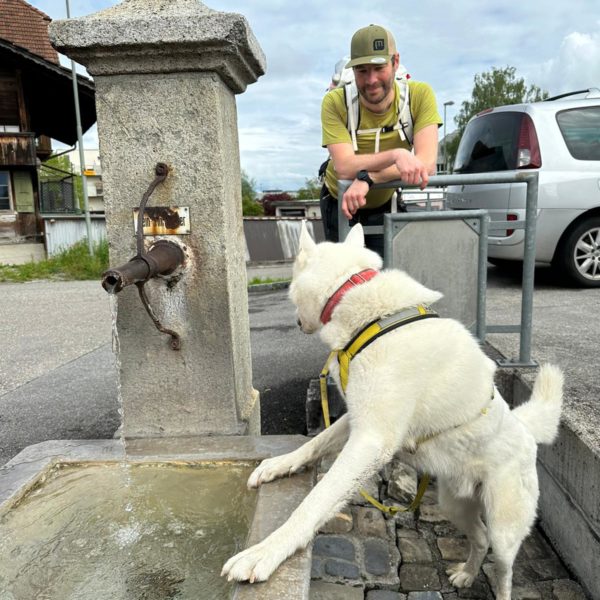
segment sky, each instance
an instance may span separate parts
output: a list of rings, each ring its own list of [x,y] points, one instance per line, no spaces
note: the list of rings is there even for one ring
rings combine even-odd
[[[336,63],[349,52],[350,40],[354,31],[371,23],[383,25],[394,34],[402,61],[413,79],[428,82],[435,90],[440,115],[444,118],[444,102],[455,102],[446,107],[447,134],[455,129],[454,119],[463,101],[470,99],[475,75],[497,67],[512,66],[527,85],[536,84],[552,95],[592,87],[600,87],[600,13],[598,0],[573,0],[557,3],[540,0],[507,3],[490,0],[455,0],[451,3],[428,0],[416,2],[313,0],[296,1],[274,0],[210,0],[204,3],[215,10],[240,13],[246,17],[267,59],[267,72],[237,98],[241,167],[255,181],[257,191],[275,189],[296,190],[316,174],[327,153],[321,146],[320,105]],[[119,3],[112,0],[70,0],[71,17],[85,15]],[[55,20],[67,17],[65,0],[28,0]],[[84,147],[98,147],[95,127],[84,136]]]

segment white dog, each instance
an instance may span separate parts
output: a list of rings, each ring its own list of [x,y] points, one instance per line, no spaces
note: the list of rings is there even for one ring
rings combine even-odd
[[[354,492],[396,455],[417,469],[437,476],[440,505],[445,515],[467,535],[471,547],[467,561],[448,570],[453,586],[470,587],[491,544],[495,557],[498,599],[510,600],[513,562],[534,521],[538,496],[536,443],[551,443],[557,434],[562,402],[563,375],[559,368],[547,364],[540,369],[530,401],[511,411],[493,384],[495,366],[464,326],[453,319],[427,318],[392,330],[365,347],[350,363],[346,392],[347,414],[299,449],[288,454],[263,461],[251,475],[248,482],[250,488],[296,472],[327,454],[341,451],[334,464],[282,527],[258,544],[232,557],[222,569],[230,580],[265,581],[288,556],[309,543],[317,531],[346,504]],[[442,295],[426,288],[400,270],[380,271],[381,258],[365,248],[361,225],[354,226],[343,244],[315,244],[304,225],[289,295],[297,308],[299,326],[308,334],[320,330],[321,339],[332,349],[342,349],[364,327],[376,320],[418,305],[431,305]],[[352,276],[366,270],[371,277],[353,277],[358,283],[344,285]],[[331,374],[339,381],[337,364]]]

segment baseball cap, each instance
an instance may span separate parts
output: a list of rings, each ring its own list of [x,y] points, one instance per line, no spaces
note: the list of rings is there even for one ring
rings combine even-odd
[[[346,68],[350,68],[358,65],[367,64],[383,64],[389,61],[391,56],[397,52],[394,38],[390,32],[381,26],[372,24],[368,26],[360,29],[353,35],[351,42],[351,52],[350,61],[346,64]]]

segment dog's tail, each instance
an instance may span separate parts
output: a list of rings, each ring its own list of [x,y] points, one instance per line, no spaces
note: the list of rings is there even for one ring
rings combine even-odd
[[[530,400],[514,409],[512,413],[524,424],[534,437],[537,443],[549,444],[553,442],[558,432],[563,399],[563,388],[564,378],[562,370],[556,366],[550,364],[546,364],[541,367],[535,382]]]

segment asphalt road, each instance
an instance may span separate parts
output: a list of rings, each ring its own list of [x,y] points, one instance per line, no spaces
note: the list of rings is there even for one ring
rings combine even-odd
[[[0,358],[0,466],[28,445],[50,439],[111,438],[118,426],[116,373],[111,348],[111,311],[108,297],[97,282],[34,282],[25,284],[0,284],[0,339],[4,342]],[[250,294],[249,304],[254,385],[261,394],[263,434],[305,432],[305,400],[308,382],[318,374],[328,353],[318,336],[304,336],[296,326],[293,306],[287,298],[287,289]],[[560,364],[567,372],[567,395],[580,431],[598,445],[600,381],[597,375],[597,339],[600,332],[600,291],[564,288],[546,267],[535,270],[533,357],[541,362],[548,360]],[[488,272],[488,323],[515,323],[520,319],[520,280],[518,274],[501,272],[492,266]],[[505,356],[517,356],[519,338],[514,335],[493,335],[488,338]]]

